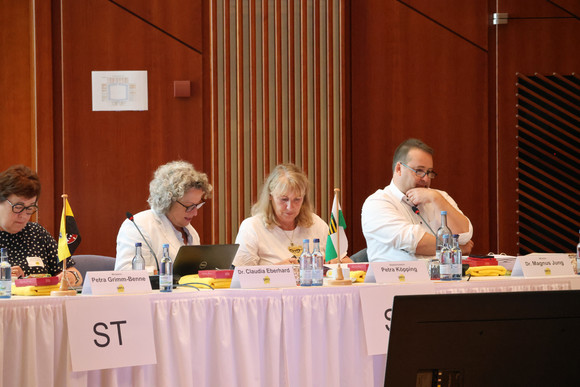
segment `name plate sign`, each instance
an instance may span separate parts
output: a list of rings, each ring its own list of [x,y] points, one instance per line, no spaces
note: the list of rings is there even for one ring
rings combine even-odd
[[[296,287],[296,279],[294,265],[269,265],[267,266],[242,266],[234,268],[234,275],[232,281],[231,287],[252,288],[269,288],[292,287]]]
[[[512,276],[536,277],[557,276],[563,276],[574,275],[574,273],[570,259],[567,254],[537,254],[536,253],[523,256],[518,256],[512,270]]]
[[[150,293],[152,290],[147,271],[143,270],[139,271],[101,271],[87,272],[83,287],[82,294],[85,295],[89,294],[100,295]]]
[[[404,261],[382,262],[371,262],[368,270],[372,272],[370,277],[368,272],[364,282],[371,282],[374,277],[374,282],[381,283],[394,283],[417,282],[430,282],[430,278],[427,272],[427,267],[425,261],[421,260],[415,261]],[[367,277],[370,281],[365,281]]]
[[[435,292],[434,284],[430,280],[429,283],[418,283],[401,286],[388,285],[368,286],[360,288],[360,297],[368,355],[373,355],[386,354],[390,337],[391,321],[393,317],[393,304],[394,296],[400,295],[430,294]]]
[[[139,296],[132,295],[125,297],[68,297],[65,301],[68,331],[68,336],[73,372],[152,364],[157,363],[152,319],[151,304],[148,296]]]

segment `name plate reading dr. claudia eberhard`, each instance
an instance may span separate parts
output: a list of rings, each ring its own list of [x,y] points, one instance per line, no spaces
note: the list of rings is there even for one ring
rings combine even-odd
[[[239,266],[235,268],[231,288],[238,287],[247,289],[250,288],[269,288],[292,287],[296,287],[296,279],[293,265],[271,265],[267,266]]]

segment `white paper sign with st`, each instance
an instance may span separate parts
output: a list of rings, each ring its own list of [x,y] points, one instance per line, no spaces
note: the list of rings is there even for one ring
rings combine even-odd
[[[65,300],[68,331],[68,336],[73,372],[152,364],[157,364],[155,349],[151,308],[151,303],[148,296],[127,295],[123,297],[72,297]]]

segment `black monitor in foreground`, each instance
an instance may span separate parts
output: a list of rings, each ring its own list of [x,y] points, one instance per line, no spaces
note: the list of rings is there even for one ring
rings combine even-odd
[[[535,292],[395,296],[394,300],[384,386],[467,386],[580,386],[580,291],[547,291]]]

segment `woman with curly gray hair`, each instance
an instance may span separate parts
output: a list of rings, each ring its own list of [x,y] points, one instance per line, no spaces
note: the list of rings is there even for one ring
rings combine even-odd
[[[181,245],[200,245],[199,235],[190,223],[207,199],[211,198],[212,192],[212,187],[206,174],[195,170],[193,165],[185,161],[173,161],[159,167],[155,172],[149,187],[150,193],[148,202],[151,209],[136,214],[133,218],[134,225],[129,218],[122,223],[117,238],[117,253],[115,270],[131,270],[136,243],[143,243],[142,254],[145,260],[146,268],[150,271],[157,268],[156,260],[144,241],[148,242],[156,257],[160,260],[162,255],[163,244],[169,244],[169,254],[174,259]],[[143,238],[135,226],[136,224],[143,234]]]

